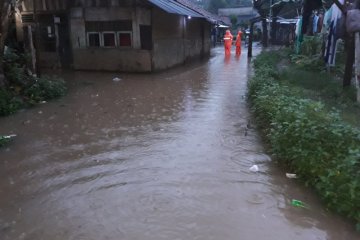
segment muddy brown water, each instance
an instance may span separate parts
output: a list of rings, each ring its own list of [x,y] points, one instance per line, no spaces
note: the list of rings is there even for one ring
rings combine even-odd
[[[65,73],[64,77],[69,84],[69,94],[61,100],[39,105],[9,117],[0,119],[0,134],[18,134],[12,143],[0,151],[0,240],[181,240],[263,240],[316,240],[351,240],[360,239],[360,235],[354,231],[353,225],[342,218],[327,212],[313,193],[292,179],[287,179],[284,172],[275,165],[265,151],[259,136],[253,126],[245,97],[249,64],[245,54],[239,58],[224,59],[222,48],[216,48],[209,61],[193,64],[157,74],[124,74],[83,72]],[[305,201],[310,209],[297,208],[290,205],[291,198]],[[253,164],[258,164],[260,171],[256,173],[248,171]],[[122,78],[118,83],[111,80],[116,76]]]

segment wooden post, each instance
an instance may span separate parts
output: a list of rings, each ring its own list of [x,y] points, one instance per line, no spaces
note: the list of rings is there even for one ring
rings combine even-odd
[[[5,86],[7,83],[4,73],[4,69],[3,60],[4,55],[5,41],[8,35],[9,23],[9,17],[11,9],[11,5],[7,0],[6,2],[2,1],[0,3],[0,87]]]
[[[251,21],[250,24],[250,32],[249,36],[248,49],[248,58],[251,58],[252,56],[252,51],[253,37],[253,33],[254,23],[256,22]]]
[[[351,81],[353,73],[353,66],[355,59],[355,38],[354,34],[350,33],[347,33],[345,37],[346,55],[346,60],[345,71],[343,79],[343,87],[347,87],[351,85]],[[333,1],[342,12],[342,13],[346,15],[347,13],[346,7],[337,0],[333,0]]]
[[[27,32],[28,40],[27,38],[28,43],[29,51],[30,49],[31,59],[31,69],[32,73],[35,73],[36,71],[36,52],[34,48],[33,37],[32,30],[32,26],[30,25],[28,26],[27,27]]]
[[[357,91],[357,101],[360,102],[360,33],[355,33],[355,84]]]
[[[56,68],[61,68],[61,57],[60,40],[59,31],[60,17],[58,17],[54,15],[53,17],[54,19],[54,31],[56,43],[57,62],[57,64]]]
[[[37,11],[38,7],[37,4],[37,0],[33,0],[33,17],[35,25],[35,52],[36,60],[35,58],[36,73],[37,77],[40,77],[41,74],[40,69],[40,39],[39,41],[40,30],[38,18]]]
[[[347,87],[351,85],[351,83],[353,72],[353,68],[355,57],[355,43],[354,34],[347,33],[345,41],[346,41],[346,63],[344,76],[343,81],[343,87]]]
[[[268,47],[268,35],[267,22],[266,15],[264,15],[264,17],[262,19],[262,26],[263,30],[262,43],[264,47]]]
[[[276,42],[276,38],[277,24],[276,26],[277,22],[277,16],[273,15],[272,17],[271,26],[271,44],[273,44],[273,46]]]

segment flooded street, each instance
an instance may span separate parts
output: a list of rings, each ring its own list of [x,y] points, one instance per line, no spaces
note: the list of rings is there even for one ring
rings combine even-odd
[[[313,193],[292,179],[286,178],[285,174],[268,156],[251,119],[245,96],[249,64],[244,51],[240,59],[233,55],[228,59],[224,59],[222,48],[215,48],[209,61],[194,64],[155,74],[123,74],[88,72],[65,73],[64,77],[69,85],[69,94],[61,100],[39,105],[9,117],[0,119],[0,134],[18,134],[13,142],[0,150],[0,240],[240,240],[351,240],[360,239],[352,224],[328,212]],[[310,209],[292,207],[290,203],[293,198],[306,202]],[[259,165],[260,172],[252,172],[248,169],[255,164]],[[116,82],[111,80],[116,76],[122,80]]]

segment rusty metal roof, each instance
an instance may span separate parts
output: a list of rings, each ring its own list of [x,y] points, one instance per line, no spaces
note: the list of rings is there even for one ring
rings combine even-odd
[[[204,18],[206,17],[202,15],[186,6],[174,0],[150,0],[148,1],[155,5],[167,12],[170,13],[179,15],[183,15],[188,16],[200,18]]]

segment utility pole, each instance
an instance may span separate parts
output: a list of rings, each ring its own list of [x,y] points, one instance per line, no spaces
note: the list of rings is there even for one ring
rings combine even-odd
[[[35,59],[36,73],[37,77],[40,77],[41,74],[40,69],[40,43],[39,38],[40,30],[39,26],[38,15],[37,13],[38,9],[37,0],[33,0],[33,16],[35,27]]]
[[[270,5],[269,14],[269,18],[271,22],[270,27],[270,36],[271,40],[270,42],[272,45],[273,41],[273,31],[274,25],[272,15],[273,17],[273,11],[272,7],[273,3],[273,0],[270,0]]]

